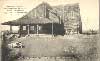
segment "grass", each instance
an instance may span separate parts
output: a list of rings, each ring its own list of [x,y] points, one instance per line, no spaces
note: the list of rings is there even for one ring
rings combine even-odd
[[[93,55],[97,53],[96,48],[97,50],[97,42],[98,38],[97,35],[84,35],[78,34],[80,35],[70,35],[60,36],[52,37],[49,35],[42,35],[38,36],[34,35],[36,36],[33,35],[24,37],[18,38],[15,40],[13,41],[21,41],[25,47],[26,48],[17,48],[11,49],[13,50],[9,53],[14,54],[21,53],[22,56],[29,57],[39,57],[48,56],[46,57],[55,56],[65,56],[73,54],[74,55],[80,56],[82,60],[86,57],[92,58],[95,56]]]
[[[68,47],[71,47],[75,49],[76,51],[74,53],[83,55],[87,55],[89,50],[96,47],[96,39],[98,38],[94,38],[97,36],[90,35],[92,36],[82,35],[78,36],[80,35],[68,35],[66,36],[65,36],[61,37],[63,36],[59,37],[61,36],[53,37],[49,37],[35,36],[31,36],[33,37],[28,36],[24,38],[20,38],[15,41],[21,41],[25,46],[26,47],[18,50],[23,54],[21,55],[28,56],[57,56],[64,55],[64,51],[67,50],[68,52],[70,48]]]

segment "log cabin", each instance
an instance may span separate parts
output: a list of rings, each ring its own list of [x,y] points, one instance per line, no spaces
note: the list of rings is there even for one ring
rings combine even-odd
[[[34,34],[48,34],[57,35],[72,34],[81,34],[82,32],[82,25],[80,13],[79,5],[78,3],[74,4],[71,4],[63,6],[51,6],[47,3],[44,2],[40,4],[27,13],[27,14],[20,18],[15,20],[2,23],[2,25],[10,25],[10,32],[13,33],[12,30],[12,26],[19,26],[19,29],[17,33],[21,35]]]

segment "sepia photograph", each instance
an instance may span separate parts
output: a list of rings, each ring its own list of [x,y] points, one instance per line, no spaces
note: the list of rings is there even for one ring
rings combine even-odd
[[[100,40],[99,35],[100,37],[99,22],[99,0],[0,0],[0,60],[3,61],[100,61]]]

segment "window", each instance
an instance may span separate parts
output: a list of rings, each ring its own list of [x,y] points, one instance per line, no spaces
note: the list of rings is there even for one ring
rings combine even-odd
[[[23,30],[26,30],[26,26],[23,26]]]
[[[18,33],[19,27],[17,26],[12,26],[12,33]]]
[[[34,26],[30,26],[30,30],[34,30]]]
[[[41,26],[38,26],[38,30],[41,30]]]

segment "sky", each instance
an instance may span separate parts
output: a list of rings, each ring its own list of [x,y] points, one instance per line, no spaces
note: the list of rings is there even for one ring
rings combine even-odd
[[[99,2],[98,1],[100,0],[0,0],[0,23],[2,23],[8,21],[15,20],[21,17],[27,13],[25,12],[28,12],[34,8],[39,4],[43,2],[47,2],[48,3],[52,6],[61,5],[70,4],[79,3],[80,7],[80,11],[82,23],[82,29],[85,30],[91,30],[89,29],[98,30],[99,28]],[[8,6],[17,6],[18,8],[18,6],[22,8],[23,8],[24,13],[18,13],[12,12],[14,13],[8,13],[11,11],[7,11]],[[8,30],[9,28],[9,26],[4,26],[0,25],[0,30]],[[13,27],[16,29],[18,28]]]

